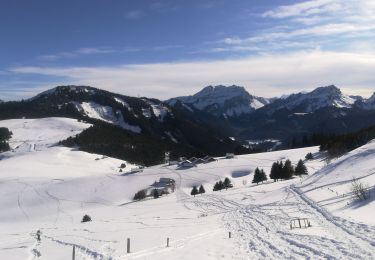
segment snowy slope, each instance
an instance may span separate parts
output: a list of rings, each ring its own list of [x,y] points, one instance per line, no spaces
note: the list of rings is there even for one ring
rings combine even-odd
[[[0,121],[0,127],[7,127],[13,134],[9,143],[12,150],[17,153],[24,151],[35,151],[44,150],[49,147],[57,144],[58,142],[67,138],[78,134],[92,125],[80,122],[74,119],[62,118],[45,118],[41,119],[18,119],[4,120]]]
[[[307,196],[338,216],[375,225],[375,220],[372,215],[372,212],[375,212],[375,203],[374,199],[375,191],[375,140],[353,151],[333,162],[305,180],[299,187]],[[352,179],[356,178],[369,186],[369,191],[372,195],[372,199],[364,203],[353,202],[353,195],[351,191]]]
[[[321,186],[331,181],[338,185],[336,178],[343,180],[339,172],[323,179],[340,166],[322,168],[326,162],[315,147],[266,153],[238,156],[233,159],[218,158],[218,161],[187,169],[179,169],[175,166],[158,165],[134,174],[126,174],[135,166],[127,163],[123,173],[118,172],[122,161],[60,147],[50,147],[37,152],[20,153],[0,161],[0,207],[7,210],[0,211],[0,259],[71,259],[72,245],[76,245],[77,259],[365,259],[375,258],[375,239],[371,234],[375,234],[375,228],[368,223],[359,223],[357,219],[347,220],[332,216],[337,213],[307,189],[311,185]],[[289,181],[269,182],[259,185],[251,184],[254,169],[261,166],[268,174],[273,161],[291,159],[294,164],[311,151],[316,159],[306,163],[310,173],[318,171],[317,175],[302,179],[297,178]],[[136,191],[146,188],[161,177],[176,179],[176,192],[158,199],[150,199],[140,202],[132,202],[132,197]],[[373,157],[374,142],[348,155],[352,160],[342,158],[342,170],[353,164],[353,171],[369,172]],[[229,176],[236,187],[227,191],[211,192],[214,182]],[[290,220],[296,217],[308,217],[313,226],[307,229],[289,230]],[[207,193],[195,197],[189,196],[192,185],[204,184]],[[79,223],[85,213],[94,219],[89,223]],[[126,254],[126,237],[131,238],[131,254]],[[38,229],[42,232],[41,242],[37,242],[34,235]],[[166,247],[166,238],[170,237],[170,247]],[[228,231],[232,232],[232,238],[228,239]],[[23,139],[33,139],[25,134]],[[364,160],[370,160],[363,166]],[[324,190],[320,196],[326,196]]]
[[[103,106],[98,104],[94,102],[87,102],[77,103],[76,101],[75,105],[78,110],[79,111],[83,113],[87,116],[91,118],[97,119],[116,125],[133,132],[135,133],[139,133],[141,132],[141,128],[139,126],[135,126],[131,125],[126,122],[125,121],[122,114],[120,110],[113,111],[112,107],[108,106]],[[126,103],[121,103],[125,106]],[[115,100],[119,102],[119,99]]]

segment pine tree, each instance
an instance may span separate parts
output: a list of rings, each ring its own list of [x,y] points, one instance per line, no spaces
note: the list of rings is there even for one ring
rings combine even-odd
[[[286,160],[284,165],[282,169],[282,179],[288,179],[292,178],[292,177],[294,174],[294,169],[290,160],[288,160],[290,159]]]
[[[267,181],[268,179],[267,175],[266,174],[262,168],[260,171],[261,179],[262,183],[263,181]]]
[[[275,161],[272,165],[270,174],[270,178],[274,180],[274,182],[276,182],[278,178],[276,177],[278,177],[277,174],[278,166],[276,162]]]
[[[305,159],[308,160],[312,160],[313,158],[313,156],[311,152],[307,154],[306,153]]]
[[[195,198],[195,194],[196,196],[198,194],[198,190],[196,186],[193,186],[193,188],[191,192],[191,196],[192,194]]]
[[[257,183],[257,184],[262,181],[261,171],[260,171],[258,167],[255,169],[253,180],[252,183]]]
[[[205,189],[203,185],[200,185],[199,190],[199,194],[201,194],[205,193]]]
[[[282,179],[283,177],[283,171],[284,165],[282,161],[281,161],[277,163],[277,173],[278,179]]]
[[[224,183],[220,180],[218,183],[218,190],[221,190],[225,188]]]
[[[254,175],[254,177],[252,183],[256,183],[258,184],[260,182],[266,181],[268,179],[263,169],[256,168]]]
[[[223,188],[228,189],[228,188],[232,188],[233,186],[230,179],[227,177],[226,177],[223,184],[224,185]]]
[[[282,161],[278,161],[274,163],[273,164],[271,168],[270,178],[274,180],[275,182],[282,178],[283,172],[283,163]]]
[[[154,189],[152,193],[152,194],[155,199],[159,198],[159,193],[157,189]]]
[[[84,215],[81,222],[84,223],[84,222],[88,222],[92,221],[91,217],[90,216],[86,214],[87,215]]]
[[[145,190],[141,190],[139,191],[135,194],[133,199],[136,200],[141,200],[145,198],[146,198],[146,192]]]
[[[308,171],[303,161],[301,160],[300,159],[295,169],[295,175],[307,175],[308,173]]]
[[[219,188],[219,184],[220,183],[216,182],[213,188],[213,191],[217,191],[221,188]]]

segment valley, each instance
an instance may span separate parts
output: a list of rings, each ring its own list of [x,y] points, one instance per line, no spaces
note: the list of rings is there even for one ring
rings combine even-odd
[[[6,209],[1,211],[0,256],[5,259],[69,259],[75,245],[77,259],[221,259],[285,258],[342,259],[372,259],[374,255],[374,223],[370,213],[374,208],[373,198],[364,204],[354,202],[350,189],[350,181],[354,175],[367,183],[373,184],[374,141],[328,164],[316,147],[237,156],[232,159],[220,158],[216,161],[181,170],[175,165],[158,165],[146,168],[141,172],[128,175],[119,172],[119,167],[124,161],[96,154],[92,154],[56,145],[59,139],[83,130],[90,126],[71,119],[55,118],[30,120],[24,119],[1,121],[1,125],[7,125],[14,134],[10,141],[11,149],[0,162],[1,207]],[[270,181],[257,185],[251,183],[253,172],[256,167],[263,168],[268,175],[273,161],[289,159],[295,164],[311,152],[315,158],[306,162],[310,176],[277,182]],[[173,178],[176,182],[176,191],[156,199],[150,198],[135,203],[132,198],[138,190],[146,188],[160,178]],[[234,185],[232,189],[212,192],[214,182],[228,176]],[[304,229],[290,229],[290,221],[295,218],[308,218],[312,227]],[[191,186],[201,184],[205,185],[206,193],[194,197],[190,195]],[[91,215],[92,222],[80,223],[84,214]],[[131,254],[126,252],[126,238],[131,238]],[[137,166],[126,162],[124,173]],[[38,230],[42,233],[40,241],[35,237]],[[167,237],[170,244],[166,246]]]

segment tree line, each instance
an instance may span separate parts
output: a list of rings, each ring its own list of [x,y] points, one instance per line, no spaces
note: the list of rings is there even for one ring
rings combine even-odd
[[[343,134],[325,133],[316,133],[309,135],[304,135],[303,137],[299,138],[294,137],[289,143],[289,148],[298,148],[312,146],[320,146],[320,151],[326,151],[330,157],[337,157],[366,144],[371,140],[375,138],[375,126],[371,126],[360,130],[355,132]]]
[[[337,157],[342,155],[359,147],[364,145],[370,141],[370,140],[375,139],[375,126],[371,126],[373,127],[366,128],[359,131],[347,134],[339,135],[335,135],[330,139],[326,140],[326,141],[321,143],[320,148],[321,151],[327,151],[329,156],[333,157]]]

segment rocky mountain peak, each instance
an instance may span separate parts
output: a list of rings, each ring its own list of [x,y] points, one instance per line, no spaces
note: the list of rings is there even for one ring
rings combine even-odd
[[[270,102],[267,99],[254,96],[248,93],[244,87],[234,85],[228,86],[219,85],[217,86],[207,86],[195,94],[190,96],[178,97],[169,100],[166,102],[172,105],[179,101],[196,109],[205,111],[219,117],[221,116],[228,117],[237,116],[250,113]]]

